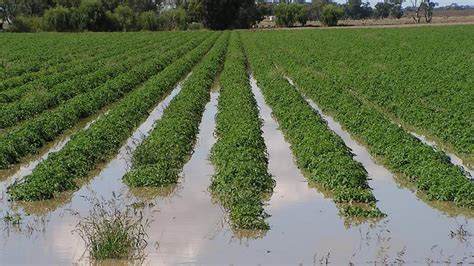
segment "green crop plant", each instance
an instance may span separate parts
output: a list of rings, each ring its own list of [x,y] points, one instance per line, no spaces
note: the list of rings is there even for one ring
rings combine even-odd
[[[231,224],[238,229],[268,229],[269,226],[264,219],[268,216],[263,209],[264,202],[263,195],[272,192],[274,184],[272,177],[267,173],[268,163],[266,149],[261,130],[262,123],[259,117],[259,112],[253,95],[251,91],[246,66],[246,60],[243,50],[241,41],[238,33],[233,33],[231,37],[228,51],[223,71],[220,77],[220,92],[217,117],[216,118],[216,134],[218,139],[211,152],[211,159],[215,167],[215,171],[210,188],[211,192],[216,196],[229,213]]]
[[[90,116],[109,104],[110,104],[123,97],[139,85],[158,72],[162,70],[167,66],[203,41],[208,35],[204,34],[163,54],[157,52],[157,56],[146,62],[136,66],[131,70],[116,77],[108,81],[97,88],[65,102],[56,108],[43,113],[34,119],[26,121],[12,130],[0,135],[0,169],[5,169],[10,164],[16,163],[21,158],[27,155],[35,152],[47,142],[55,139],[56,137],[67,129],[72,127],[83,118]],[[175,45],[180,41],[176,39],[176,43],[169,43],[169,45]]]
[[[211,34],[206,40],[197,47],[175,61],[125,97],[104,116],[97,121],[90,127],[75,134],[62,150],[52,154],[35,169],[32,174],[8,187],[8,192],[12,198],[16,200],[33,201],[53,198],[56,193],[77,188],[76,179],[85,177],[99,164],[117,152],[125,140],[131,135],[133,131],[147,115],[149,110],[154,106],[168,93],[172,90],[174,85],[195,65],[210,48],[215,40],[216,34]],[[189,44],[191,49],[194,44]]]
[[[406,49],[398,54],[383,54],[391,60],[376,64],[373,60],[369,68],[363,60],[365,46],[380,48],[383,44],[384,37],[401,38],[414,38],[413,42],[406,45],[417,45],[420,34],[434,33],[427,38],[440,39],[443,33],[450,33],[454,39],[462,39],[465,33],[473,30],[464,26],[442,29],[431,29],[426,32],[419,29],[411,29],[406,31],[392,30],[381,31],[368,29],[327,33],[304,33],[292,32],[270,33],[254,36],[251,33],[244,35],[249,43],[256,42],[260,48],[259,52],[268,54],[267,64],[276,64],[295,81],[304,94],[313,100],[327,113],[331,115],[355,137],[364,144],[372,155],[392,171],[414,183],[420,191],[425,192],[428,200],[451,201],[461,207],[474,208],[474,184],[459,167],[452,164],[444,153],[426,145],[400,127],[390,114],[397,112],[405,112],[406,122],[435,133],[435,127],[459,141],[458,152],[472,153],[473,130],[468,102],[472,99],[472,92],[469,88],[470,75],[462,65],[447,69],[440,65],[427,68],[427,72],[418,75],[434,75],[434,69],[442,68],[453,76],[458,71],[464,77],[452,85],[460,90],[456,92],[443,78],[424,81],[432,85],[428,88],[420,84],[419,76],[409,73],[401,78],[391,67],[400,65],[397,60],[405,58],[411,49]],[[353,50],[342,51],[337,44],[334,49],[326,49],[325,42],[354,44]],[[416,60],[403,61],[409,68],[418,69],[424,59],[420,57]],[[315,49],[313,39],[318,39],[323,49]],[[415,122],[422,117],[427,117],[423,127],[419,122]],[[306,38],[315,34],[328,38]],[[442,53],[449,55],[452,51],[446,47]],[[296,40],[291,44],[280,40],[286,39]],[[377,75],[378,79],[372,80],[370,75]],[[374,42],[363,42],[370,37]],[[452,55],[452,60],[459,59],[457,55]],[[417,107],[419,118],[415,118]],[[438,87],[437,80],[444,86]],[[278,47],[269,43],[279,43]],[[359,64],[367,70],[359,69]],[[352,42],[343,42],[349,38]],[[455,142],[448,141],[455,147]]]
[[[178,182],[179,175],[184,165],[192,153],[198,132],[200,123],[206,104],[210,98],[210,90],[215,79],[221,69],[228,43],[229,32],[225,32],[220,38],[209,52],[197,66],[193,69],[192,74],[184,83],[181,92],[172,100],[160,119],[149,136],[135,151],[133,155],[133,166],[131,171],[124,177],[124,181],[131,187],[162,186]]]
[[[271,57],[266,53],[261,51],[254,41],[245,42],[251,69],[258,82],[266,101],[272,109],[272,113],[275,117],[286,139],[290,143],[297,165],[306,175],[308,179],[315,182],[328,191],[330,195],[341,208],[341,215],[362,216],[370,218],[385,216],[375,205],[376,200],[367,182],[367,173],[361,164],[353,159],[353,155],[351,151],[336,134],[331,131],[324,120],[309,105],[300,94],[284,77],[282,73],[271,64]],[[358,204],[350,207],[350,211],[344,211],[344,205]]]

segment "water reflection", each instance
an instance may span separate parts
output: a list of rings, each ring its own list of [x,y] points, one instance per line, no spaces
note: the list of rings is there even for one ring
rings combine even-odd
[[[131,153],[152,129],[155,122],[162,117],[163,111],[172,99],[181,91],[181,82],[150,114],[146,119],[126,142],[114,159],[102,165],[88,178],[80,181],[85,185],[77,192],[64,192],[55,200],[30,203],[10,203],[4,198],[2,205],[3,212],[9,211],[19,212],[22,216],[20,227],[24,229],[19,233],[5,235],[5,240],[0,249],[0,261],[10,264],[33,264],[28,258],[34,258],[34,264],[66,264],[80,260],[87,264],[87,258],[83,256],[85,248],[79,236],[71,233],[78,221],[78,215],[86,215],[91,206],[88,198],[101,197],[108,200],[114,192],[126,195],[132,195],[121,181],[122,176],[130,169]],[[146,213],[151,217],[156,213],[152,208],[155,205],[147,203]],[[41,230],[28,230],[31,227],[42,223],[37,223],[38,220],[46,222]],[[136,203],[137,199],[133,197],[125,198],[128,206]],[[159,189],[153,192],[148,190],[148,197],[153,193],[160,194]],[[27,247],[25,256],[24,249],[18,249],[20,243],[23,247]],[[34,213],[37,215],[25,215],[25,213]],[[163,196],[169,195],[172,191],[168,191]],[[35,240],[28,243],[30,238]],[[28,231],[32,234],[23,234]],[[142,196],[147,194],[138,193]]]
[[[213,240],[224,231],[231,234],[226,218],[226,214],[219,204],[214,203],[208,190],[214,170],[208,159],[209,152],[216,140],[214,136],[215,124],[215,117],[217,109],[218,92],[214,90],[211,94],[211,100],[206,106],[199,129],[198,140],[193,154],[190,160],[184,167],[181,182],[183,190],[165,200],[160,200],[157,204],[159,214],[152,225],[151,237],[160,243],[158,251],[150,255],[150,260],[159,265],[193,262],[193,258],[197,257],[204,252],[205,243]]]
[[[395,180],[395,185],[402,189],[408,190],[416,194],[417,197],[430,206],[436,208],[449,216],[464,215],[472,218],[474,217],[474,213],[471,209],[456,206],[451,202],[429,201],[423,192],[417,191],[414,184],[405,179],[400,178],[381,165],[377,163],[376,159],[373,158],[365,147],[357,142],[339,123],[330,116],[324,113],[318,105],[312,100],[306,97],[305,98],[306,100],[313,109],[320,114],[323,119],[327,122],[329,128],[342,139],[347,147],[351,148],[351,149],[355,155],[354,159],[363,164],[364,168],[368,171],[370,181],[370,179],[377,181],[382,179],[386,182],[393,183],[389,181]],[[285,77],[292,86],[299,90],[294,81],[290,77],[286,76]],[[300,93],[304,96],[303,92]],[[376,196],[379,201],[380,199]],[[370,184],[374,181],[368,183]]]
[[[0,170],[0,181],[4,181],[7,180],[7,182],[2,184],[0,188],[2,192],[5,190],[6,186],[10,184],[14,181],[22,178],[32,173],[32,172],[37,165],[49,157],[50,154],[58,151],[62,149],[69,141],[74,133],[82,129],[87,129],[101,117],[107,114],[110,107],[110,105],[100,111],[96,114],[83,120],[72,128],[66,131],[53,142],[43,146],[37,153],[26,157],[22,159],[20,163],[13,165],[11,168]]]
[[[68,208],[85,215],[90,208],[83,196],[100,196],[106,198],[114,191],[126,195],[127,204],[141,209],[153,221],[150,225],[146,264],[160,265],[191,264],[278,264],[282,265],[331,263],[335,264],[398,263],[415,264],[455,262],[474,263],[473,245],[474,221],[469,215],[455,214],[450,217],[419,200],[410,190],[396,183],[392,174],[372,159],[365,148],[348,137],[343,139],[356,155],[356,159],[361,161],[371,177],[370,184],[377,199],[379,208],[389,216],[378,222],[355,225],[347,228],[339,216],[337,206],[309,185],[293,161],[291,151],[261,94],[256,97],[264,123],[263,133],[269,156],[269,170],[274,176],[277,184],[265,210],[272,216],[268,218],[271,229],[262,236],[238,234],[230,229],[226,220],[226,213],[218,204],[214,204],[207,190],[214,170],[207,159],[210,149],[214,143],[215,116],[218,93],[214,92],[203,116],[195,152],[185,167],[179,184],[173,187],[136,191],[131,191],[120,181],[130,161],[130,148],[121,150],[120,155],[109,163],[91,183],[72,195],[70,203],[46,215],[43,228],[29,236],[11,229],[0,242],[0,261],[4,264],[87,264],[82,241],[76,234],[70,235],[77,222],[77,218]],[[139,129],[129,141],[140,139],[154,124],[150,121],[148,127]],[[33,215],[25,218],[24,225],[33,221]],[[119,262],[105,262],[115,266]]]

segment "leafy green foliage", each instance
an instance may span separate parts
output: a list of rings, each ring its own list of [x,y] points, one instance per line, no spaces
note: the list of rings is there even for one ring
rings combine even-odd
[[[3,69],[0,73],[0,91],[14,87],[22,84],[22,82],[30,81],[41,76],[37,76],[37,72],[65,63],[83,56],[90,57],[90,53],[93,52],[93,47],[100,49],[106,41],[115,42],[120,41],[119,36],[104,38],[100,38],[104,35],[94,35],[89,34],[79,35],[70,35],[46,33],[32,35],[23,35],[9,34],[0,36],[2,43],[4,43],[4,50],[0,59],[0,65]],[[34,46],[31,45],[33,38],[35,42]],[[12,51],[13,46],[17,48]],[[127,42],[123,38],[122,41]]]
[[[78,62],[67,70],[49,75],[19,87],[8,90],[0,94],[5,101],[20,97],[18,101],[0,106],[0,128],[5,128],[13,125],[19,121],[30,118],[47,110],[53,108],[66,101],[78,95],[98,87],[109,80],[114,78],[123,73],[132,69],[138,64],[147,60],[152,56],[156,55],[157,50],[163,52],[172,49],[168,45],[155,50],[156,44],[148,44],[141,48],[124,53],[124,50],[116,49],[101,54],[95,58]],[[180,41],[186,40],[188,36],[184,36]]]
[[[159,29],[160,25],[160,23],[158,17],[154,11],[148,11],[140,14],[138,19],[139,21],[139,26],[142,30],[155,31]]]
[[[185,30],[187,26],[186,17],[186,13],[184,9],[178,8],[180,9],[171,10],[167,10],[160,13],[159,21],[160,23],[160,29],[165,30]]]
[[[124,177],[124,181],[129,185],[133,187],[156,186],[161,186],[172,183],[176,183],[183,166],[192,153],[199,128],[199,124],[206,104],[209,100],[211,87],[215,79],[222,67],[222,63],[226,52],[229,33],[227,32],[222,35],[215,45],[203,59],[201,63],[194,68],[191,77],[184,83],[181,92],[171,102],[163,114],[163,116],[156,124],[154,129],[150,135],[135,151],[133,157],[133,170]]]
[[[8,63],[0,74],[3,78],[0,82],[0,102],[11,102],[19,99],[25,93],[31,90],[46,89],[70,78],[88,73],[84,66],[92,66],[103,59],[134,52],[146,48],[152,49],[152,45],[156,45],[156,41],[164,41],[169,38],[181,37],[170,33],[157,34],[153,39],[143,33],[134,33],[133,37],[120,35],[94,34],[87,34],[75,35],[42,33],[35,36],[36,45],[32,47],[27,45],[21,49],[2,56]],[[8,39],[15,43],[27,42],[31,39],[24,35],[12,35]],[[166,47],[157,47],[157,49],[166,49]]]
[[[320,16],[320,21],[323,25],[330,26],[336,26],[338,22],[339,19],[344,15],[344,11],[342,8],[332,4],[327,4],[329,5],[325,5],[322,9],[322,12]]]
[[[135,23],[135,14],[131,8],[128,6],[120,5],[114,9],[113,16],[117,22],[119,26],[119,29],[123,31],[130,31],[134,25]]]
[[[210,37],[199,46],[167,67],[161,72],[150,79],[144,84],[133,91],[119,102],[108,114],[101,118],[89,128],[78,132],[66,145],[61,151],[52,154],[35,169],[32,174],[10,186],[8,191],[13,199],[31,201],[53,198],[55,193],[76,188],[75,179],[84,177],[102,161],[115,154],[122,144],[129,136],[134,129],[147,114],[149,109],[151,108],[170,91],[183,75],[185,75],[210,47],[214,41],[215,37]]]
[[[204,34],[193,40],[167,52],[163,53],[157,51],[157,56],[148,61],[136,66],[129,71],[121,74],[114,79],[109,80],[105,83],[97,88],[65,102],[58,107],[42,114],[36,118],[25,122],[0,137],[0,168],[6,168],[9,164],[17,162],[20,158],[34,152],[46,142],[52,140],[67,129],[71,127],[82,119],[95,113],[103,107],[121,98],[131,91],[138,85],[144,82],[150,77],[160,71],[194,47],[207,35]]]
[[[376,201],[367,182],[367,173],[361,164],[353,159],[353,155],[350,149],[344,145],[343,141],[329,129],[325,121],[313,110],[296,89],[289,84],[283,77],[282,73],[272,66],[271,56],[263,50],[259,50],[254,40],[247,39],[245,43],[248,52],[251,68],[257,79],[266,101],[270,106],[286,139],[290,144],[298,166],[303,171],[307,173],[307,177],[329,191],[336,203],[349,204],[358,203],[357,207],[352,205],[350,210],[359,209],[359,213],[353,211],[347,212],[341,211],[342,215],[351,215],[355,213],[371,218],[385,216],[375,206]]]
[[[283,3],[278,5],[274,9],[275,15],[277,18],[277,23],[279,26],[290,27],[294,26],[297,21],[304,26],[307,22],[308,18],[307,10],[304,5],[296,4],[285,4]]]
[[[213,178],[210,189],[223,205],[229,211],[232,224],[237,229],[269,229],[268,225],[264,220],[267,216],[263,209],[262,193],[272,193],[274,182],[267,172],[268,162],[266,155],[266,149],[261,130],[262,125],[256,103],[250,88],[246,65],[246,60],[238,33],[234,32],[231,37],[224,68],[220,78],[220,92],[218,108],[216,134],[218,139],[212,150],[211,159],[215,167],[216,173]]]
[[[258,19],[258,14],[254,12],[255,10],[255,0],[224,0],[226,1],[218,0],[195,0],[202,3],[203,21],[209,29],[219,30],[251,24]],[[244,19],[243,21],[239,21],[239,19]]]
[[[9,28],[9,31],[16,32],[40,32],[42,29],[43,23],[41,18],[35,16],[29,17],[31,16],[19,16],[14,19],[12,24]]]
[[[45,27],[51,30],[61,32],[68,31],[70,27],[70,18],[71,14],[69,9],[61,6],[57,6],[59,7],[49,9],[46,11],[43,17],[43,22],[46,24]]]
[[[415,184],[419,190],[425,192],[429,200],[452,201],[459,206],[474,208],[474,184],[459,167],[452,165],[445,154],[424,144],[393,122],[385,113],[395,115],[410,124],[439,136],[443,140],[447,140],[461,151],[473,152],[473,142],[472,109],[468,106],[473,93],[468,82],[472,79],[472,73],[461,58],[464,51],[453,52],[450,45],[451,41],[463,42],[465,34],[473,31],[469,27],[450,27],[436,29],[382,30],[363,30],[332,32],[282,32],[259,35],[258,40],[248,36],[247,42],[257,42],[266,53],[273,56],[272,60],[284,69],[308,96],[319,104],[323,111],[329,113],[355,137],[367,146],[371,154],[394,172],[402,175]],[[409,48],[401,50],[398,42],[391,44],[388,39],[411,40],[405,44],[414,47],[420,45],[421,39],[425,48],[414,56]],[[431,65],[427,55],[432,53],[436,46],[440,61]],[[382,48],[390,52],[373,56],[369,51]],[[433,38],[436,42],[425,43],[426,38]],[[455,76],[459,77],[457,82],[453,82]],[[425,70],[421,73],[417,71],[421,68]],[[283,40],[292,40],[291,44]]]
[[[150,221],[144,218],[143,213],[139,211],[131,206],[124,206],[122,196],[113,194],[112,199],[108,200],[100,199],[86,198],[93,206],[87,217],[80,217],[80,221],[75,230],[83,240],[91,258],[95,260],[116,259],[128,260],[132,261],[135,260],[140,261],[145,255],[144,250],[148,244],[146,231],[150,225]]]

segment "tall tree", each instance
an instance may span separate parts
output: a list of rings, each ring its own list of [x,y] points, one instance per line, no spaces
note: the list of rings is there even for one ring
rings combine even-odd
[[[411,0],[412,6],[414,10],[415,8],[415,16],[413,16],[413,20],[414,19],[416,23],[420,23],[421,18],[422,14],[425,18],[425,22],[430,23],[432,19],[434,7],[438,5],[438,3],[436,3],[430,0]]]
[[[362,0],[348,0],[347,4],[346,5],[346,11],[347,15],[353,19],[363,19],[367,18],[371,16],[373,11],[371,7],[369,2],[363,3]]]
[[[255,8],[255,0],[202,0],[204,12],[203,16],[204,22],[210,29],[220,30],[230,28],[238,25],[237,21],[239,17],[241,7],[248,8]]]

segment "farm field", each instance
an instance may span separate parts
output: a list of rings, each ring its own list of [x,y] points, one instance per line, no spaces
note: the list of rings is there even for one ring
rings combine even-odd
[[[56,33],[20,34],[0,34],[3,47],[0,51],[0,220],[1,227],[0,260],[3,264],[88,264],[92,260],[77,228],[98,202],[115,202],[118,209],[134,209],[149,221],[145,230],[147,244],[138,262],[153,265],[196,264],[424,264],[474,263],[474,28],[471,24],[454,26],[366,29],[308,30],[165,32],[60,34]]]

